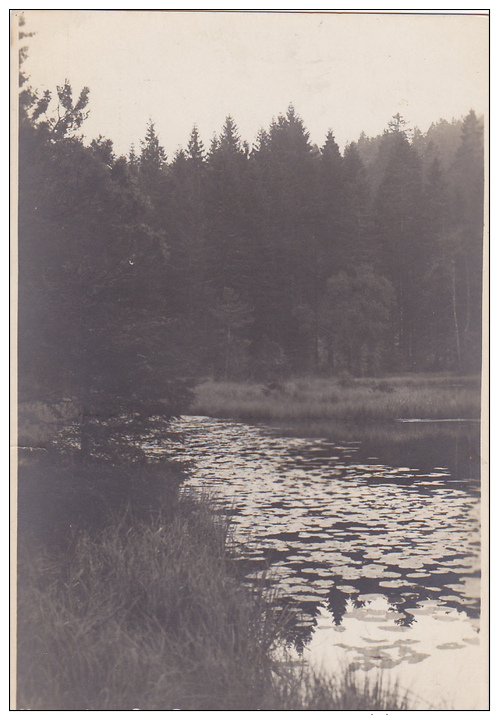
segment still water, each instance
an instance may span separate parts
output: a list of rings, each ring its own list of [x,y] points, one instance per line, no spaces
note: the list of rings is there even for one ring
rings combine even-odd
[[[261,579],[263,569],[269,582],[278,586],[283,598],[299,615],[299,624],[292,638],[296,655],[327,670],[348,666],[375,674],[380,670],[413,694],[414,708],[471,709],[485,706],[479,696],[486,674],[480,632],[480,528],[478,425],[394,425],[388,434],[347,441],[344,434],[336,437],[298,437],[282,429],[203,417],[181,417],[177,426],[183,437],[183,444],[161,443],[160,431],[150,443],[149,450],[192,461],[194,468],[188,483],[194,487],[214,490],[221,505],[230,511],[237,539],[245,544],[241,560],[248,579]]]

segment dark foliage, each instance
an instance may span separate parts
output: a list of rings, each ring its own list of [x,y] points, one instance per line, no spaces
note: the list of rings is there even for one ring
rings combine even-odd
[[[88,89],[74,101],[69,83],[57,89],[57,121],[51,116],[51,93],[39,98],[22,76],[20,140],[19,264],[19,370],[21,395],[31,400],[48,393],[69,396],[80,404],[82,418],[115,414],[176,415],[185,406],[189,390],[179,387],[178,379],[202,376],[280,379],[291,372],[377,374],[396,369],[478,371],[480,360],[483,193],[483,124],[472,112],[461,122],[433,124],[427,134],[409,130],[403,117],[395,115],[383,136],[350,144],[342,154],[330,130],[321,149],[311,144],[308,133],[292,105],[260,134],[252,150],[241,140],[234,119],[229,117],[207,153],[194,126],[187,147],[168,161],[152,120],[138,154],[115,158],[111,141],[99,136],[87,148],[75,134],[87,115]]]

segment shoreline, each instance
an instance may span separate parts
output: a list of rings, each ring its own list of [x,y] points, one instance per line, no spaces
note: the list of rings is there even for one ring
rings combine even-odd
[[[395,684],[346,671],[327,676],[303,663],[299,667],[281,655],[286,652],[286,634],[292,615],[283,612],[276,595],[244,582],[236,567],[237,545],[231,541],[230,523],[204,493],[176,488],[177,476],[164,465],[162,476],[156,467],[151,479],[173,487],[164,503],[152,509],[147,493],[141,506],[112,501],[97,521],[71,530],[72,509],[89,496],[87,478],[97,483],[92,499],[103,495],[115,475],[100,473],[97,461],[84,475],[73,474],[73,484],[51,516],[38,502],[39,519],[34,532],[26,529],[27,513],[21,513],[19,555],[18,658],[18,707],[25,709],[257,709],[396,710],[408,708],[408,699]],[[41,477],[39,485],[48,501],[67,480],[68,463],[57,454],[47,461],[43,475],[39,453],[31,456],[32,478]],[[24,507],[36,492],[31,483],[22,495]],[[131,477],[139,468],[128,467]],[[20,481],[27,476],[21,468]]]
[[[463,377],[411,375],[402,377],[370,378],[297,378],[273,383],[217,381],[209,379],[199,383],[195,389],[195,398],[187,413],[191,415],[197,414],[211,417],[230,418],[253,421],[258,420],[270,422],[306,422],[335,421],[360,425],[398,421],[479,421],[481,409],[479,378],[472,376]]]

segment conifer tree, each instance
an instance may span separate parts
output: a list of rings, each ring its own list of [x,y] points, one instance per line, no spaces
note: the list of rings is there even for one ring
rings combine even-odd
[[[192,129],[188,144],[187,153],[189,160],[197,166],[201,166],[205,160],[205,152],[203,143],[199,137],[197,125],[194,125]]]
[[[378,191],[375,208],[376,236],[378,243],[378,266],[394,286],[396,297],[396,341],[394,347],[398,352],[403,366],[407,369],[414,369],[415,332],[414,326],[418,309],[418,284],[421,277],[421,263],[424,259],[421,250],[421,232],[420,228],[421,206],[421,170],[418,156],[410,144],[403,131],[386,132],[379,150],[386,154],[386,166],[382,182]]]
[[[346,212],[347,208],[344,168],[344,161],[334,137],[333,132],[329,130],[324,144],[321,150],[320,159],[319,211],[321,216],[321,250],[320,262],[323,267],[327,277],[347,267],[350,236],[347,233],[348,224]]]
[[[164,149],[159,142],[159,138],[156,132],[155,125],[151,120],[149,120],[145,137],[141,142],[140,166],[141,170],[144,174],[157,174],[164,166],[166,162],[166,155]]]
[[[344,154],[343,169],[345,185],[345,199],[347,204],[346,213],[347,226],[346,231],[349,238],[348,256],[350,265],[373,265],[374,257],[374,249],[372,241],[370,199],[366,170],[355,143],[351,143],[346,146]]]

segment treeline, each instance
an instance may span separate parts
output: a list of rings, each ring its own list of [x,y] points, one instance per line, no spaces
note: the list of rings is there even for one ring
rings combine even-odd
[[[433,124],[426,134],[408,130],[402,117],[396,114],[382,135],[349,143],[342,154],[331,130],[321,147],[312,144],[305,126],[292,106],[258,134],[253,147],[242,141],[231,116],[206,150],[194,126],[186,147],[168,161],[152,121],[139,149],[117,158],[111,141],[100,136],[87,146],[76,135],[87,115],[88,89],[74,99],[69,82],[58,88],[54,113],[49,92],[40,97],[21,77],[19,172],[19,360],[21,393],[37,395],[60,391],[88,401],[89,395],[119,396],[120,403],[166,396],[173,407],[183,401],[176,377],[204,376],[269,379],[300,373],[335,374],[345,370],[358,376],[393,371],[452,370],[474,373],[480,369],[483,205],[483,123],[472,110],[464,119]]]

